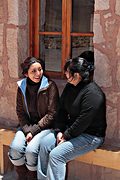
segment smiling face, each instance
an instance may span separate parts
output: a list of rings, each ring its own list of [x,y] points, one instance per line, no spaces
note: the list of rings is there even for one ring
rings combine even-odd
[[[28,71],[25,75],[25,76],[30,78],[33,82],[38,83],[40,80],[43,74],[43,70],[41,64],[37,62],[33,63],[29,68]]]

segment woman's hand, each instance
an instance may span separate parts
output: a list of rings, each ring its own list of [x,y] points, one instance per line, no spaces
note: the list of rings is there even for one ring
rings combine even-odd
[[[64,142],[65,140],[63,136],[63,133],[59,132],[57,135],[57,145]]]
[[[26,137],[26,140],[28,144],[31,140],[32,140],[33,136],[31,132],[29,132]]]

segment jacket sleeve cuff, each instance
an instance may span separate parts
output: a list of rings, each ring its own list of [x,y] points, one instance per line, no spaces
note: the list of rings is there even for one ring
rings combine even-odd
[[[72,137],[67,130],[63,133],[64,140],[65,139],[66,140],[70,140]]]
[[[23,126],[22,129],[25,135],[30,132],[31,126],[30,124],[30,126],[26,124],[26,125]]]
[[[30,130],[30,131],[32,134],[34,136],[40,132],[41,132],[41,129],[39,125],[35,124],[34,124]]]

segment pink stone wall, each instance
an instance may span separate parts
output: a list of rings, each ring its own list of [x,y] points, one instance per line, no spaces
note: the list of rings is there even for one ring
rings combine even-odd
[[[27,0],[22,1],[18,0],[0,0],[0,117],[8,119],[16,119],[15,107],[16,99],[15,100],[16,94],[16,81],[18,80],[19,74],[18,75],[19,69],[19,65],[22,60],[22,59],[26,57],[28,53],[28,5]]]
[[[107,132],[107,142],[114,144],[120,147],[120,0],[96,0],[95,3],[94,25],[94,34],[95,34],[94,38],[95,64],[96,68],[95,73],[95,77],[94,77],[97,82],[103,89],[106,95],[107,101],[107,121],[108,125]]]
[[[107,101],[107,120],[108,124],[107,133],[107,142],[120,146],[120,91],[120,28],[120,0],[95,0],[94,28],[94,40],[95,62],[95,66],[96,66],[94,78],[104,91],[106,95]],[[16,82],[19,77],[20,67],[20,63],[28,54],[28,43],[29,39],[28,26],[28,1],[26,0],[22,1],[18,0],[0,0],[0,117],[13,120],[17,119],[15,111],[16,95]]]

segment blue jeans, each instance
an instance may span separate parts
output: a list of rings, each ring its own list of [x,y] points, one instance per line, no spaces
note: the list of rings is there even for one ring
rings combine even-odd
[[[10,149],[8,154],[11,161],[15,166],[19,166],[25,164],[26,164],[27,168],[32,171],[36,171],[37,169],[38,159],[39,147],[41,139],[49,133],[50,133],[50,130],[46,130],[42,131],[33,137],[33,139],[27,144],[25,136],[21,129],[16,132],[16,133],[14,138],[10,146]]]
[[[66,169],[66,163],[78,156],[82,155],[97,148],[103,143],[104,139],[105,138],[93,136],[88,134],[82,134],[79,136],[68,141],[66,141],[56,146],[56,139],[55,134],[53,130],[51,130],[51,132],[45,136],[44,136],[40,142],[40,150],[38,158],[38,172],[37,170],[38,178],[40,180],[63,180],[65,179]]]

